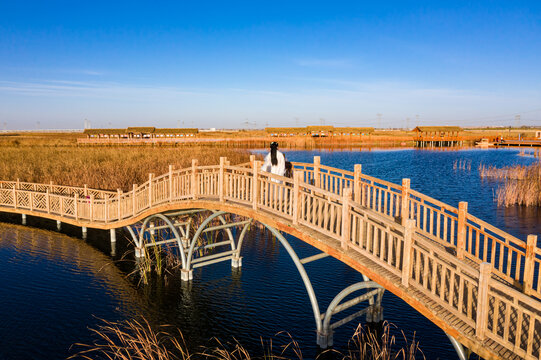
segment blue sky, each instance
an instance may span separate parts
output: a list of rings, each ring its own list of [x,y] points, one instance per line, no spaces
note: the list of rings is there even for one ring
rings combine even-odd
[[[515,116],[520,115],[520,125],[541,125],[541,1],[418,2],[402,1],[375,2],[307,1],[238,2],[17,1],[0,0],[0,129],[27,129],[82,128],[86,118],[94,128],[136,125],[227,128],[327,124],[346,126],[400,127],[432,124],[469,126],[478,125],[516,125]]]

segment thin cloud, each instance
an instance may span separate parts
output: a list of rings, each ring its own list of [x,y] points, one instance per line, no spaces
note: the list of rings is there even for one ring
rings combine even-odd
[[[48,74],[64,74],[77,75],[98,76],[109,75],[112,73],[110,72],[97,69],[91,69],[69,68],[43,68],[27,67],[14,66],[4,67],[4,69],[11,71],[24,72]]]
[[[311,67],[332,68],[344,68],[353,66],[351,60],[347,59],[334,59],[312,58],[303,58],[301,59],[296,59],[295,62],[298,65],[304,67]]]
[[[190,90],[174,87],[152,86],[133,86],[115,83],[88,82],[56,80],[50,80],[38,82],[20,82],[0,81],[0,93],[16,95],[37,96],[76,97],[117,98],[140,98],[144,99],[153,98],[169,98],[184,95],[205,95],[207,92]]]

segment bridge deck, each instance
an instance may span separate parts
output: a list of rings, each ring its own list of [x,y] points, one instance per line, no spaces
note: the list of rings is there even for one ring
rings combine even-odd
[[[0,182],[0,210],[50,218],[81,226],[106,229],[132,224],[154,213],[183,208],[203,208],[224,210],[253,218],[299,238],[356,269],[398,296],[468,348],[487,359],[540,359],[541,325],[539,270],[541,266],[541,251],[536,245],[537,236],[529,236],[526,242],[518,239],[467,213],[467,204],[463,203],[457,209],[410,189],[408,179],[401,186],[362,174],[359,165],[354,173],[323,166],[316,157],[315,164],[295,164],[295,178],[291,179],[260,172],[258,161],[233,167],[223,158],[219,166],[198,166],[195,161],[189,169],[175,170],[156,178],[151,174],[147,182],[127,193],[103,191],[46,184],[31,184],[16,182]]]

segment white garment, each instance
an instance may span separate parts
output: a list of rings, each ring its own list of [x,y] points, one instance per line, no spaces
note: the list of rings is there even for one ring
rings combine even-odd
[[[285,156],[281,152],[277,150],[276,153],[277,161],[277,165],[272,165],[271,160],[271,153],[267,154],[264,160],[264,162],[261,168],[261,171],[271,172],[273,174],[284,176],[285,172]]]

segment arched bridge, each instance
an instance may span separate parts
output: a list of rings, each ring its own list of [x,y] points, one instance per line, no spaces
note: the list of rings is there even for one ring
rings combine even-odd
[[[223,157],[218,165],[200,167],[195,159],[191,167],[177,170],[170,166],[169,172],[155,178],[151,173],[147,182],[125,193],[55,185],[0,181],[0,211],[47,218],[87,228],[112,229],[127,226],[136,244],[136,253],[140,256],[149,244],[144,235],[167,227],[174,236],[168,242],[178,242],[182,259],[183,279],[189,282],[193,268],[231,259],[233,266],[241,266],[240,250],[247,223],[254,220],[268,227],[287,249],[300,272],[307,289],[314,312],[319,343],[323,346],[332,344],[332,329],[349,319],[330,324],[331,317],[346,308],[364,301],[370,303],[364,314],[378,318],[378,305],[384,288],[397,295],[443,330],[450,338],[461,359],[467,358],[463,346],[487,359],[541,359],[541,285],[539,275],[541,268],[541,249],[537,247],[537,236],[531,235],[523,241],[469,214],[465,201],[455,208],[411,189],[409,180],[405,179],[398,185],[363,174],[360,164],[352,172],[321,165],[317,156],[313,164],[295,163],[293,180],[259,171],[260,164],[253,156],[249,164],[232,165]],[[303,265],[326,256],[332,256],[362,273],[366,281],[347,288],[338,295],[324,314],[320,313],[316,298]],[[224,240],[217,244],[228,246],[227,251],[206,257],[194,257],[195,239],[205,231],[224,229]],[[321,250],[321,254],[299,260],[281,233],[287,233]],[[204,209],[210,214],[199,226],[193,238],[189,236],[191,223],[174,220],[175,215],[193,214]],[[347,295],[364,290],[362,295],[340,304]],[[225,219],[226,213],[240,216],[241,220],[233,223]],[[231,229],[232,225],[243,228],[236,240]],[[141,223],[137,232],[130,226]],[[200,246],[219,246],[215,243]]]

